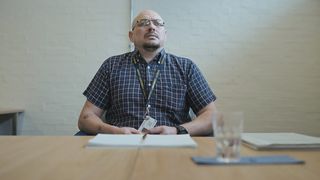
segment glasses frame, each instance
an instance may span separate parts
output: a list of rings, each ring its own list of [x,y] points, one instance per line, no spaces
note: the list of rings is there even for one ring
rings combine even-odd
[[[165,23],[162,19],[140,19],[139,21],[138,19],[132,27],[132,30],[134,30],[134,28],[138,26],[139,27],[145,27],[151,25],[151,21],[156,27],[162,27],[166,24]]]

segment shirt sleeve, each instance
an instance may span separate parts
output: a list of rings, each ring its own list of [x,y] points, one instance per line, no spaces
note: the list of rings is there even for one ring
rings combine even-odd
[[[187,90],[188,96],[187,95],[187,100],[190,104],[190,106],[195,113],[197,114],[199,111],[210,103],[216,100],[216,97],[210,87],[208,83],[202,74],[197,66],[193,63],[192,63],[190,68],[188,72]]]
[[[90,83],[86,89],[83,93],[84,96],[86,96],[88,101],[89,101],[98,107],[102,109],[106,109],[108,104],[109,94],[109,87],[108,83],[109,75],[107,61],[105,61],[101,66]]]

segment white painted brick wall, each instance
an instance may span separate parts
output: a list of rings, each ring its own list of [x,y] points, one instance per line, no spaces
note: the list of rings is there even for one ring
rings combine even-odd
[[[127,32],[130,24],[130,9],[128,1],[124,0],[112,1],[91,1],[87,0],[67,1],[58,0],[52,1],[47,0],[43,1],[30,0],[26,1],[13,0],[0,0],[0,107],[20,107],[25,108],[25,118],[20,134],[37,135],[71,135],[77,131],[77,121],[80,111],[85,100],[82,93],[101,64],[106,58],[112,55],[121,53],[128,50]]]
[[[218,97],[217,106],[223,110],[241,110],[245,112],[245,132],[292,131],[320,136],[320,0],[243,0],[239,1],[223,0],[188,0],[180,1],[164,0],[158,1],[134,0],[134,12],[144,9],[155,9],[162,15],[166,22],[168,32],[167,51],[175,54],[192,58],[201,68]],[[109,0],[91,1],[87,0],[71,1],[38,1],[0,0],[0,107],[24,107],[26,112],[21,134],[65,135],[72,134],[77,130],[77,119],[85,98],[81,94],[101,64],[106,57],[128,51],[127,33],[130,19],[130,0],[113,1]]]

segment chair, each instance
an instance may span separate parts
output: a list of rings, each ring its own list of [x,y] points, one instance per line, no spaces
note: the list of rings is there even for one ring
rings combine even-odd
[[[88,136],[90,135],[82,131],[78,131],[75,135],[74,133],[74,136]]]

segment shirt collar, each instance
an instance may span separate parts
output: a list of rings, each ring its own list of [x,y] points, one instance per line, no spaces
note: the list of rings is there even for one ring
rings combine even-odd
[[[151,63],[159,63],[160,65],[161,57],[165,55],[166,51],[165,53],[164,47],[152,60]],[[136,58],[136,59],[138,63],[146,63],[146,62],[143,57],[142,57],[137,49],[135,49],[133,53]]]

